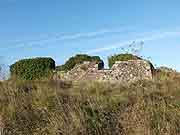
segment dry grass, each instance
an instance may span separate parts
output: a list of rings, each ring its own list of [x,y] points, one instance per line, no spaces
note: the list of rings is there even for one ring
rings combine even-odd
[[[130,85],[126,85],[92,82],[81,82],[74,84],[67,82],[42,81],[36,82],[13,82],[11,81],[0,83],[0,114],[4,128],[3,135],[180,135],[180,79],[176,78],[174,79],[159,79],[155,81],[140,81]]]

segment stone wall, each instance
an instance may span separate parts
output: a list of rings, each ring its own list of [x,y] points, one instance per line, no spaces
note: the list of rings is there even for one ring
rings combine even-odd
[[[85,78],[85,75],[87,78],[87,74],[89,73],[97,73],[95,72],[101,70],[100,68],[99,70],[99,65],[95,63],[97,62],[89,62],[87,61],[82,64],[79,64],[75,66],[72,70],[68,71],[67,73],[62,71],[56,73],[54,77],[54,79],[67,80],[81,80]],[[95,74],[94,74],[93,78],[94,77],[98,76]]]
[[[129,82],[139,80],[149,79],[153,79],[153,69],[152,65],[148,62],[143,60],[131,60],[129,61],[117,61],[108,72],[107,71],[102,79],[103,80],[117,81],[124,82]]]
[[[55,74],[54,79],[68,80],[72,81],[87,80],[109,81],[127,82],[132,82],[132,81],[148,79],[148,80],[153,79],[153,66],[148,62],[144,60],[131,60],[129,61],[118,61],[113,65],[111,69],[98,69],[99,65],[94,62],[84,62],[83,64],[77,65],[71,70],[66,73],[62,72],[59,72]]]

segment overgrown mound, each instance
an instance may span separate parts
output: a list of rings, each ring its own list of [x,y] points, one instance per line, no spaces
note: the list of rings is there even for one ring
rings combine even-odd
[[[132,54],[124,53],[126,54],[116,54],[112,56],[111,55],[108,59],[108,63],[110,68],[114,65],[116,61],[122,61],[135,60],[139,60],[143,59],[139,57]]]
[[[90,62],[94,61],[98,63],[101,63],[101,68],[105,67],[104,66],[104,63],[103,62],[100,58],[99,56],[91,56],[84,54],[78,54],[78,55],[71,57],[67,60],[65,64],[57,67],[56,68],[57,71],[68,71],[72,69],[73,69],[76,64],[81,64],[85,61],[90,61]]]
[[[160,67],[156,69],[155,70],[154,74],[155,72],[155,79],[158,80],[174,80],[179,79],[180,75],[180,73],[175,70],[172,69],[167,67]]]
[[[36,80],[40,79],[49,78],[51,74],[51,73],[55,68],[55,61],[51,58],[34,58],[32,59],[24,59],[17,62],[10,66],[11,77],[16,79],[23,80]]]

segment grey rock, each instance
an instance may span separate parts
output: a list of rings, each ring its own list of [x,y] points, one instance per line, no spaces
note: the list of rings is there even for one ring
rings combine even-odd
[[[99,67],[97,63],[95,62],[85,62],[82,64],[77,65],[71,70],[66,73],[64,72],[57,72],[54,78],[56,79],[67,80],[75,81],[82,80],[88,80],[107,81],[116,81],[124,83],[128,82],[132,82],[138,80],[142,80],[146,79],[149,80],[153,79],[153,70],[154,70],[151,64],[148,62],[144,60],[131,60],[127,61],[118,61],[113,65],[111,69],[103,69],[99,70],[98,67]]]

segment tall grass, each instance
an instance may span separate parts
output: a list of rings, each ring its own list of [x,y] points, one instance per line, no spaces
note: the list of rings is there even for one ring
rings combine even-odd
[[[81,82],[75,83],[54,81],[18,82],[8,81],[0,84],[0,117],[2,117],[1,121],[3,129],[3,135],[176,135],[180,134],[180,79],[176,78],[177,79],[159,79],[155,81],[140,81],[129,85],[115,84],[111,84],[107,82]]]

